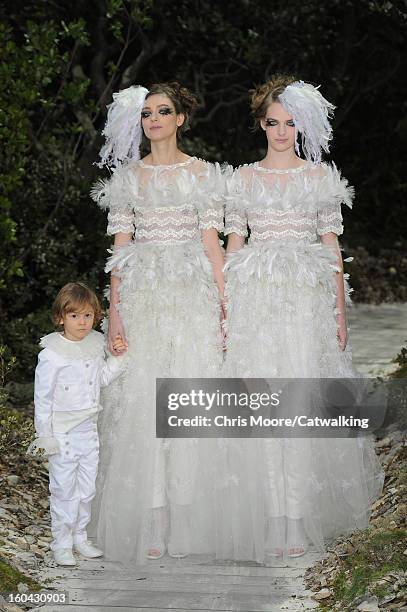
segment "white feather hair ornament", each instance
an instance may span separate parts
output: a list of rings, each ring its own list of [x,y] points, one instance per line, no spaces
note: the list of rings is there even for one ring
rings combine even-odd
[[[138,160],[140,157],[140,147],[142,135],[141,118],[141,113],[148,90],[142,86],[134,85],[113,94],[113,101],[108,107],[108,113],[106,122],[102,133],[105,137],[106,141],[99,153],[101,160],[97,165],[100,167],[107,166],[117,167],[130,160]]]
[[[285,109],[294,119],[296,134],[296,139],[295,146],[297,154],[299,154],[298,132],[301,136],[301,144],[306,159],[318,164],[321,160],[321,156],[322,150],[329,153],[329,142],[332,138],[332,127],[329,120],[332,117],[335,106],[323,97],[316,87],[308,83],[301,81],[297,81],[286,87],[283,93],[279,95],[279,100]]]

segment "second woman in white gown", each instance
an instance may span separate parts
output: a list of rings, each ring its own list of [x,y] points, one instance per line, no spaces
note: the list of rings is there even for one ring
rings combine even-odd
[[[328,116],[332,107],[313,86],[282,76],[268,82],[253,93],[252,106],[256,122],[266,133],[268,144],[266,159],[238,168],[229,184],[225,232],[229,235],[226,286],[228,302],[226,372],[231,377],[301,378],[356,377],[347,340],[345,300],[347,291],[344,282],[341,256],[336,237],[342,233],[341,203],[351,207],[353,191],[334,165],[321,163],[321,148],[326,150],[331,134]],[[370,438],[346,439],[305,437],[238,441],[231,449],[231,464],[240,465],[241,479],[235,491],[252,492],[240,519],[236,517],[236,531],[250,536],[244,548],[246,556],[262,560],[266,555],[295,557],[305,553],[309,543],[322,550],[331,537],[367,525],[370,509],[382,486],[382,473]],[[302,136],[306,160],[298,156],[297,134]],[[296,406],[298,414],[306,408],[299,399]]]

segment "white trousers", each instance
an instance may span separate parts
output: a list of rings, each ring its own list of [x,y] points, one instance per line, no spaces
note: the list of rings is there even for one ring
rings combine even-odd
[[[50,497],[51,529],[54,540],[51,545],[52,550],[63,548],[72,548],[73,543],[78,543],[87,539],[86,528],[90,520],[91,512],[91,503],[95,494],[95,483],[97,474],[99,455],[99,443],[97,425],[94,419],[88,419],[68,432],[54,434],[60,445],[60,454],[49,456],[49,481]]]

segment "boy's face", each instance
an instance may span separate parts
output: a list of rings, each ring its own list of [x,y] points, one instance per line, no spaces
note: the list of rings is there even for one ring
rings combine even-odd
[[[86,305],[79,310],[74,310],[63,315],[60,321],[60,325],[63,325],[64,329],[64,335],[68,340],[77,341],[82,340],[92,329],[94,321],[94,311],[90,305]]]

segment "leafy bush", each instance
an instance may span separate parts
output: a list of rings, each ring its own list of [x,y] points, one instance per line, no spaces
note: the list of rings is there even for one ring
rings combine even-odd
[[[0,346],[0,454],[2,455],[17,451],[23,453],[25,452],[34,436],[34,429],[33,420],[27,417],[15,408],[11,408],[8,402],[9,397],[6,388],[7,378],[16,365],[15,357],[10,356],[5,346]]]

